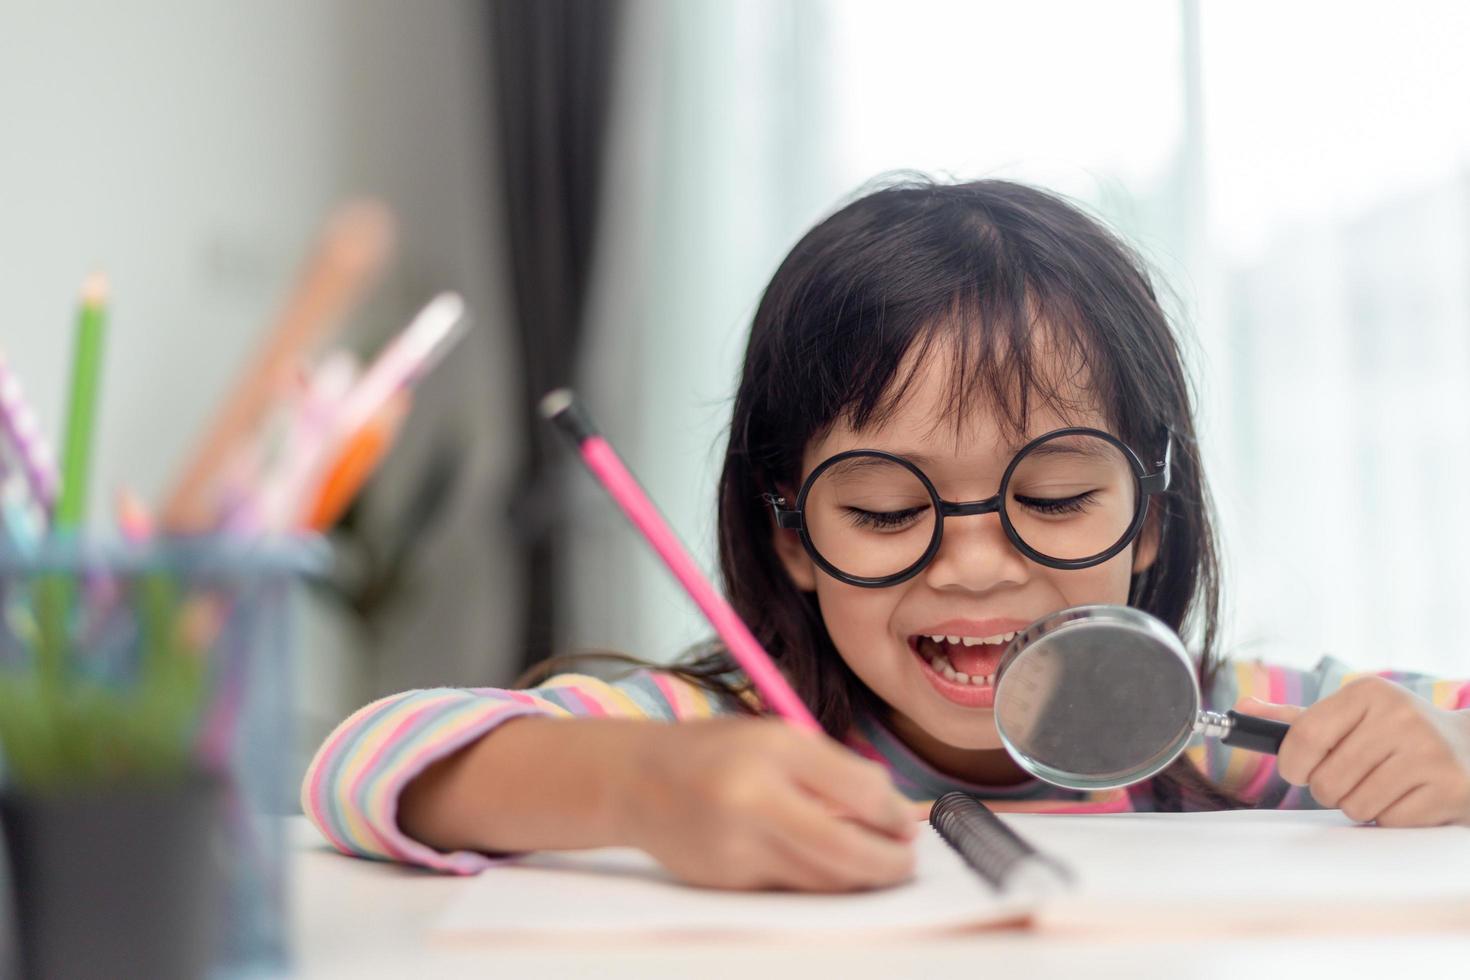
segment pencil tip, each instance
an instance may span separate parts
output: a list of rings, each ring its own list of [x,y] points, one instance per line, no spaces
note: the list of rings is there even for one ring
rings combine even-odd
[[[90,308],[97,308],[102,306],[107,302],[109,291],[108,279],[105,274],[99,271],[91,274],[85,279],[81,291],[81,301],[84,306]]]
[[[540,400],[538,408],[539,412],[544,419],[551,420],[569,408],[574,403],[574,396],[569,388],[557,388],[548,393]]]

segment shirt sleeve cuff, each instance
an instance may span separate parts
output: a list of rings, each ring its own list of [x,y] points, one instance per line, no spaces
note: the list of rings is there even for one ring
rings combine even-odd
[[[382,811],[372,817],[379,834],[396,859],[450,874],[471,875],[510,858],[513,854],[489,854],[465,850],[445,852],[431,847],[403,833],[398,824],[397,815],[398,801],[405,786],[435,762],[470,744],[511,719],[533,715],[546,715],[544,711],[530,704],[495,705],[500,710],[486,711],[485,716],[440,742],[427,746],[389,776],[382,799]]]
[[[515,717],[556,715],[556,711],[528,698],[489,698],[470,691],[416,691],[379,702],[345,722],[317,755],[303,785],[303,809],[331,845],[344,854],[410,863],[447,873],[472,874],[509,857],[465,851],[443,852],[403,833],[398,824],[398,801],[406,785],[430,766],[475,741]]]

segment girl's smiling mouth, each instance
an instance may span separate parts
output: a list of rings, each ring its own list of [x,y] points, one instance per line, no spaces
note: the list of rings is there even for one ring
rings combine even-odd
[[[939,624],[924,632],[910,635],[907,642],[926,678],[939,694],[951,702],[966,707],[993,708],[996,676],[1003,655],[1015,635],[1028,624],[1018,620],[985,620],[981,621],[951,621]]]

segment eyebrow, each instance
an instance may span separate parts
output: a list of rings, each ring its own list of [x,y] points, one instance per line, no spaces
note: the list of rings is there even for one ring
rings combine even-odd
[[[868,468],[892,466],[891,462],[883,458],[871,456],[855,456],[832,465],[828,471],[832,476],[840,478],[854,474]],[[887,450],[860,450],[864,451],[880,451],[901,457],[923,469],[932,464],[932,458],[919,454],[909,454]]]
[[[1109,454],[1098,441],[1089,439],[1079,443],[1076,437],[1061,437],[1042,444],[1031,452],[1046,456],[1078,456],[1090,458],[1106,458]],[[923,469],[934,466],[942,460],[925,453],[900,449],[878,449],[874,447],[860,447],[872,451],[880,451],[903,458]],[[846,461],[854,468],[882,464],[880,459],[861,457]],[[1005,458],[1009,460],[1035,437],[1028,437],[1007,447]]]
[[[900,457],[922,468],[934,465],[938,460],[934,457],[918,452],[910,452],[899,449],[873,449],[869,447],[863,447],[867,451],[883,452]],[[854,469],[868,466],[884,464],[884,460],[872,457],[857,457],[843,462],[851,465]]]
[[[1094,438],[1088,438],[1080,444],[1071,444],[1071,437],[1062,437],[1043,444],[1032,450],[1032,454],[1048,456],[1079,456],[1087,458],[1104,459],[1111,458],[1111,445]]]

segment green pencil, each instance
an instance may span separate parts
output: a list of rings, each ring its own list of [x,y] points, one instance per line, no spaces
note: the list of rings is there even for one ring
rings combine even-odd
[[[51,525],[53,533],[78,531],[84,521],[88,496],[90,459],[105,325],[107,282],[102,274],[93,274],[84,282],[73,359],[69,407],[62,460],[61,484]],[[70,642],[69,628],[75,592],[72,580],[64,574],[49,574],[40,579],[36,598],[40,630],[37,651],[37,672],[41,695],[54,703],[61,694]]]
[[[69,408],[63,452],[62,480],[53,525],[58,530],[78,528],[84,521],[86,514],[91,456],[106,318],[107,280],[102,274],[93,274],[84,283],[73,358]]]

